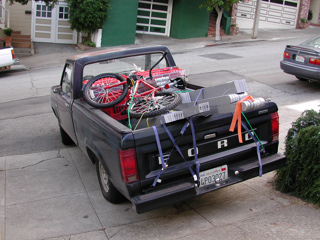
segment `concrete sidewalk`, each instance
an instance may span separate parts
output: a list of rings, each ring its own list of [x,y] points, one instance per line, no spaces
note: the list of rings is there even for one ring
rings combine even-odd
[[[0,157],[0,240],[36,240],[40,239],[53,240],[86,240],[129,239],[133,240],[150,239],[227,239],[320,239],[320,209],[298,199],[275,191],[272,184],[274,173],[269,173],[257,178],[173,205],[142,214],[136,214],[128,201],[115,205],[105,201],[100,191],[95,168],[77,147],[68,147],[61,150],[3,157]],[[320,28],[311,27],[303,30],[260,30],[257,39],[251,39],[251,31],[242,31],[238,36],[224,36],[221,42],[214,42],[213,38],[204,38],[180,40],[164,37],[158,37],[143,35],[137,37],[136,44],[127,47],[144,46],[157,44],[166,45],[174,52],[207,47],[219,44],[239,43],[254,41],[270,41],[282,38],[293,38],[297,36],[310,36],[319,32]],[[61,45],[57,50],[57,45],[47,44],[36,44],[37,53],[33,56],[20,58],[21,67],[28,69],[63,66],[66,57],[83,52],[72,45]],[[284,106],[279,108],[280,114],[287,117],[281,120],[280,136],[282,142],[291,123],[300,115],[301,111],[291,111],[290,107]],[[282,143],[280,151],[285,149]]]

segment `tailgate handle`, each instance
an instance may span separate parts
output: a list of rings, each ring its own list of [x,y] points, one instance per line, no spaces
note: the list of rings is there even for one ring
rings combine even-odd
[[[211,133],[213,134],[208,134],[204,136],[204,139],[208,139],[215,138],[216,137],[216,133]]]

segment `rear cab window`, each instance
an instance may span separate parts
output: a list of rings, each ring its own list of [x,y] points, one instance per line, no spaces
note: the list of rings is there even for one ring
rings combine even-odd
[[[83,84],[85,84],[92,78],[98,75],[105,73],[115,73],[120,75],[125,78],[136,72],[142,72],[149,71],[151,67],[159,61],[162,57],[164,53],[154,53],[150,54],[145,54],[132,56],[121,58],[107,60],[86,65],[83,70]],[[156,69],[168,67],[169,65],[165,57],[152,69]]]

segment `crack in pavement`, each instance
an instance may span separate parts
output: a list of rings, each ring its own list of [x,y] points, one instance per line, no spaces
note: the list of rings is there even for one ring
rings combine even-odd
[[[30,79],[31,87],[30,91],[32,96],[36,96],[38,95],[38,91],[34,84],[35,79],[34,78],[32,75],[32,71],[30,71]]]
[[[20,170],[25,169],[27,168],[36,166],[44,162],[45,162],[61,158],[64,159],[65,159],[61,154],[59,149],[58,152],[56,156],[51,158],[44,159],[32,164],[26,165],[28,166],[19,167],[11,169],[5,170],[3,171],[7,171]]]

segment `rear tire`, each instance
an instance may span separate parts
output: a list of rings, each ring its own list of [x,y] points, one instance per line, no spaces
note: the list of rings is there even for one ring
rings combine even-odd
[[[112,203],[118,203],[123,201],[124,199],[123,195],[116,189],[110,180],[108,175],[105,170],[104,167],[99,159],[96,159],[96,169],[99,183],[102,194],[104,198],[108,201]]]

